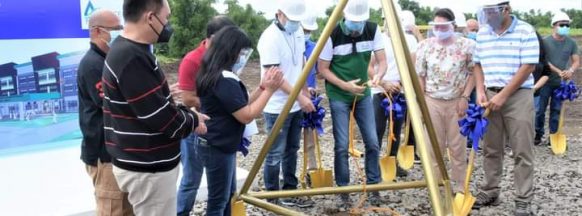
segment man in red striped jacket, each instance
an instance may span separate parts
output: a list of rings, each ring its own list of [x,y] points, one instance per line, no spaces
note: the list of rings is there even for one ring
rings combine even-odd
[[[123,33],[113,43],[105,61],[102,78],[104,94],[103,106],[105,137],[105,143],[113,161],[113,172],[121,190],[128,193],[128,198],[136,215],[176,215],[176,184],[180,159],[180,140],[186,137],[194,130],[199,134],[204,134],[206,130],[204,122],[208,117],[195,113],[185,107],[177,106],[171,96],[168,84],[155,56],[150,53],[150,44],[169,42],[172,32],[169,22],[170,9],[167,0],[124,0],[123,11],[125,26]]]

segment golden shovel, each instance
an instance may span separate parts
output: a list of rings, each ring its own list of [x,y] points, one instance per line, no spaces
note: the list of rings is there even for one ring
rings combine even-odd
[[[566,135],[562,132],[563,122],[565,111],[565,103],[562,103],[562,107],[560,112],[559,125],[558,130],[556,133],[552,134],[549,135],[551,147],[552,152],[556,155],[560,155],[565,153],[567,146],[567,139]]]
[[[459,193],[455,195],[453,206],[454,216],[464,216],[469,215],[476,200],[474,196],[470,193],[469,188],[472,172],[474,168],[475,151],[474,148],[471,148],[468,165],[465,178],[464,186],[464,190],[463,194]],[[482,117],[488,117],[490,110],[486,109]],[[482,140],[479,140],[479,145],[481,145]]]
[[[389,119],[388,134],[387,139],[386,154],[380,159],[380,163],[381,175],[384,182],[393,182],[396,176],[396,156],[390,156],[390,154],[393,142],[395,139],[393,132],[393,112],[389,112]],[[388,100],[390,106],[392,106],[392,101],[388,94],[385,93],[386,97]]]
[[[309,170],[309,174],[311,178],[311,187],[314,188],[329,187],[333,187],[333,179],[332,172],[333,171],[324,169],[322,164],[320,147],[316,130],[312,130],[313,132],[313,140],[314,140],[317,153],[317,164],[318,168],[316,170],[310,171]]]
[[[400,167],[405,170],[410,170],[414,165],[414,154],[415,150],[413,145],[408,145],[408,143],[410,135],[410,116],[408,116],[405,123],[405,139],[402,143],[401,141],[396,158]]]

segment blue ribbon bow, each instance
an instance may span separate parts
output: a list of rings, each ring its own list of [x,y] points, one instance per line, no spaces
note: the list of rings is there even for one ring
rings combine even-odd
[[[466,117],[462,119],[458,122],[460,128],[460,132],[463,136],[471,138],[472,142],[472,148],[477,151],[479,144],[479,140],[483,138],[486,132],[488,123],[488,118],[484,117],[485,109],[475,104],[469,104]]]
[[[251,143],[250,140],[245,137],[242,139],[240,144],[239,142],[238,148],[237,150],[239,151],[246,157],[249,152],[249,147]]]
[[[574,82],[573,81],[565,82],[567,81],[562,81],[559,88],[553,91],[554,95],[558,100],[562,101],[567,100],[572,101],[579,97],[579,91]]]
[[[322,134],[324,132],[323,129],[322,123],[326,113],[326,110],[322,107],[320,105],[321,100],[322,102],[323,97],[319,96],[313,96],[312,95],[311,100],[315,108],[315,111],[310,113],[303,113],[303,119],[301,124],[303,128],[313,128],[317,130],[318,134]]]
[[[380,106],[384,109],[386,117],[390,115],[390,112],[394,112],[394,116],[396,120],[403,120],[405,116],[406,106],[406,99],[403,94],[399,93],[393,96],[392,106],[390,106],[389,100],[390,99],[386,98],[381,102]]]

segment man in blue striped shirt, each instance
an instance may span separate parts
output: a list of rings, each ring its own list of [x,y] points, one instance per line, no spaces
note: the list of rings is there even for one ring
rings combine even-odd
[[[516,192],[515,203],[515,215],[531,215],[531,201],[533,197],[534,154],[532,149],[534,134],[533,115],[534,111],[533,94],[534,79],[532,73],[539,60],[539,44],[533,27],[511,15],[511,8],[508,0],[490,0],[480,11],[478,17],[486,26],[480,29],[477,38],[477,45],[474,57],[475,67],[474,72],[476,83],[478,103],[491,110],[489,117],[490,125],[484,139],[484,169],[486,177],[477,196],[474,208],[480,208],[484,206],[500,205],[500,183],[503,171],[503,161],[505,142],[505,137],[509,136],[509,143],[513,149],[515,162],[514,173],[514,183]]]

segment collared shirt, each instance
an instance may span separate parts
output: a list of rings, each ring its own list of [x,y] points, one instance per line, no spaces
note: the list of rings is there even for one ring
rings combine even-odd
[[[96,84],[101,82],[102,71],[106,55],[96,44],[91,43],[90,48],[79,63],[77,80],[79,107],[79,124],[83,136],[81,148],[81,158],[85,164],[97,166],[98,161],[105,162],[111,162],[111,158],[106,149],[104,138],[103,119],[102,100],[99,94],[99,89],[96,88]]]
[[[179,69],[179,77],[178,82],[180,90],[192,91],[196,91],[196,77],[201,65],[202,60],[205,52],[206,52],[206,45],[207,41],[203,40],[196,49],[190,52],[185,56],[180,64]]]
[[[473,59],[475,63],[481,64],[483,71],[485,83],[485,87],[504,87],[508,85],[521,66],[527,64],[538,64],[539,60],[539,44],[535,33],[535,29],[529,24],[518,19],[512,15],[512,22],[510,26],[506,31],[499,35],[489,28],[481,28],[477,37],[477,41],[476,52]],[[533,88],[534,84],[534,77],[530,74],[527,80],[522,84],[521,88]]]
[[[303,30],[300,29],[292,34],[287,33],[278,27],[276,23],[272,23],[262,34],[258,42],[257,49],[260,55],[261,73],[261,77],[265,71],[264,67],[277,66],[283,73],[284,78],[292,87],[297,82],[302,72],[303,66],[305,47],[304,41],[305,42]],[[289,95],[279,88],[269,100],[264,110],[265,113],[278,114],[282,111]],[[291,110],[291,112],[300,111],[300,106],[296,101]]]

